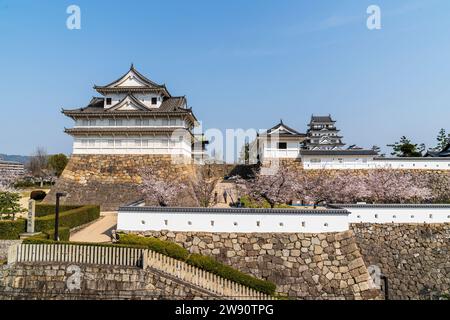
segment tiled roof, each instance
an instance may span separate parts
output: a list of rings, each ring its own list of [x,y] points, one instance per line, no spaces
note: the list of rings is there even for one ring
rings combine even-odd
[[[359,155],[375,156],[379,154],[375,151],[371,150],[300,150],[300,155],[322,156],[330,155],[341,156],[361,156]]]
[[[314,116],[314,114],[311,118],[311,123],[324,123],[335,122],[331,117],[331,115],[325,116]]]
[[[69,134],[83,134],[106,133],[123,134],[134,133],[138,134],[143,133],[171,133],[177,130],[182,130],[190,133],[189,130],[178,127],[157,128],[145,127],[120,127],[100,128],[90,127],[88,128],[75,128],[65,129],[65,132]]]
[[[322,214],[348,215],[349,211],[339,208],[301,210],[303,209],[264,209],[242,208],[205,208],[169,207],[156,207],[134,206],[125,206],[119,208],[119,212],[135,212],[158,213],[162,212],[166,213],[175,214],[196,213],[213,214],[290,214],[294,215],[313,214],[321,215]]]
[[[104,98],[94,97],[86,107],[77,109],[67,110],[63,109],[62,112],[66,115],[71,116],[94,115],[106,115],[110,114],[119,115],[148,115],[187,114],[191,114],[195,118],[190,108],[185,108],[186,104],[186,97],[174,97],[168,98],[164,100],[159,108],[146,108],[146,110],[131,110],[127,111],[113,110],[114,106],[109,109],[104,109]]]
[[[283,123],[283,121],[280,122],[280,123],[268,130],[260,136],[264,136],[273,134],[273,132],[281,128],[283,128],[286,130],[280,131],[282,132],[278,134],[278,136],[283,137],[288,137],[286,136],[293,137],[297,137],[295,136],[302,137],[306,137],[306,134],[303,134],[288,126]]]

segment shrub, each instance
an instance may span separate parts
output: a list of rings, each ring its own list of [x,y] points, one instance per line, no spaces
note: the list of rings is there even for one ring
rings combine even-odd
[[[55,205],[53,204],[40,204],[36,204],[36,206],[35,213],[36,217],[41,217],[55,214]],[[77,205],[60,205],[60,213],[75,209],[81,208],[83,206]]]
[[[43,232],[42,233],[32,237],[31,237],[27,239],[36,240],[53,240],[54,238],[55,231],[53,228],[52,230],[48,230]],[[70,229],[66,227],[60,227],[59,230],[59,237],[60,241],[69,241],[70,235]]]
[[[152,250],[179,260],[184,261],[189,264],[227,279],[264,293],[271,295],[275,294],[276,287],[273,283],[263,280],[258,279],[252,276],[243,273],[229,266],[219,262],[213,258],[196,254],[190,255],[186,249],[170,241],[165,241],[155,238],[150,238],[127,234],[119,234],[119,244],[127,244],[144,246]]]
[[[268,200],[260,201],[256,201],[252,199],[248,196],[244,196],[241,198],[241,202],[244,208],[271,208],[270,204],[266,201]]]
[[[12,240],[19,239],[21,233],[24,233],[26,230],[26,220],[24,219],[19,219],[15,221],[1,221],[0,219],[0,239],[3,240]]]
[[[276,289],[276,285],[268,281],[262,280],[246,274],[227,265],[221,263],[214,259],[214,258],[197,254],[192,254],[186,262],[190,264],[199,268],[215,274],[229,280],[239,283],[248,287],[267,294],[272,295],[274,294]]]
[[[59,220],[59,227],[66,227],[71,229],[85,224],[95,220],[100,217],[100,207],[98,206],[87,205],[82,207],[66,211],[60,213]],[[49,215],[43,216],[36,218],[35,223],[35,231],[41,231],[50,230],[54,229],[55,221],[55,217],[54,213]]]
[[[30,199],[32,199],[36,201],[40,201],[44,199],[46,196],[47,195],[45,191],[39,190],[34,190],[36,191],[32,191],[30,195]]]
[[[165,241],[155,238],[142,237],[134,235],[120,234],[119,239],[119,244],[128,244],[135,245],[144,246],[154,251],[168,256],[180,260],[185,260],[189,257],[189,251],[173,242]]]
[[[20,205],[20,194],[13,192],[5,191],[1,191],[0,194],[0,215],[3,214],[13,214],[17,213],[21,210]]]

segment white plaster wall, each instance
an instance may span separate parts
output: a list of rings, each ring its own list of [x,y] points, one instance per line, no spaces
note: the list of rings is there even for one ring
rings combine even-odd
[[[170,141],[169,137],[160,136],[112,137],[103,137],[78,137],[74,139],[73,154],[140,154],[163,155],[183,155],[189,157],[191,156],[191,146],[190,141],[186,140],[181,141],[177,140]]]
[[[90,119],[91,121],[84,119],[76,119],[74,127],[77,128],[100,128],[123,127],[132,128],[136,127],[141,128],[145,128],[149,127],[153,128],[157,127],[168,128],[174,127],[187,128],[189,127],[187,123],[184,119],[171,117],[169,118],[130,118],[104,119],[96,118]],[[110,125],[110,120],[114,121],[114,125]]]
[[[450,223],[450,208],[362,208],[342,207],[348,210],[350,214],[348,217],[350,223],[375,223],[379,224],[386,223],[421,223],[419,224],[428,223],[430,224],[435,223]]]
[[[302,158],[303,165],[305,169],[369,169],[372,167],[371,163],[373,160],[373,156],[307,156],[303,155]],[[320,160],[320,162],[314,162],[314,160]]]
[[[129,231],[158,231],[162,230],[179,231],[208,232],[232,232],[245,233],[249,232],[268,233],[315,233],[338,232],[348,230],[349,226],[346,214],[327,213],[321,214],[256,214],[222,213],[183,213],[143,212],[139,211],[135,212],[118,211],[118,230]],[[259,220],[259,227],[257,223]]]
[[[427,160],[417,160],[411,159],[409,160],[405,158],[405,160],[388,160],[390,159],[384,160],[374,159],[373,166],[379,168],[404,169],[422,169],[445,170],[450,170],[450,158],[438,158],[441,160],[436,160],[436,158],[424,158]]]
[[[329,169],[399,169],[399,170],[403,169],[407,170],[418,169],[446,170],[450,170],[450,158],[446,159],[442,158],[439,161],[434,158],[425,158],[420,160],[414,159],[395,160],[385,159],[386,160],[373,159],[373,156],[302,156],[303,165],[306,170]],[[320,162],[313,162],[312,159],[320,159]]]
[[[151,94],[133,93],[134,97],[145,105],[152,108],[159,108],[163,102],[162,97],[161,95],[155,93]],[[125,98],[128,95],[125,93],[113,93],[105,95],[104,107],[106,108],[110,108],[112,107]],[[156,105],[152,105],[151,103],[151,99],[155,97],[159,99],[158,100]],[[106,98],[110,98],[113,100],[112,101],[111,105],[107,105],[106,102]]]
[[[267,141],[262,141],[261,139],[259,153],[260,157],[260,161],[264,161],[264,159],[295,159],[299,157],[300,147],[300,143],[291,141],[284,141],[281,139],[275,143],[271,143]],[[287,143],[287,149],[282,150],[277,147],[278,142],[284,143],[283,142]]]

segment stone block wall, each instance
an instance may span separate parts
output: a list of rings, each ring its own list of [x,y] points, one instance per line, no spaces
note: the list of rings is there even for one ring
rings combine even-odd
[[[356,242],[367,265],[377,265],[387,277],[389,282],[389,299],[432,299],[437,298],[442,294],[450,291],[450,224],[423,225],[413,224],[353,224],[351,227],[354,232]]]
[[[22,243],[22,240],[0,240],[0,260],[7,260],[9,247],[10,248],[13,245]]]
[[[69,268],[70,264],[32,263],[34,264],[20,264],[0,267],[0,300],[25,299],[68,300],[145,300],[164,299],[181,300],[204,299],[219,299],[207,292],[179,280],[153,270],[143,270],[138,268],[106,266],[94,266],[80,265],[80,277]],[[75,286],[78,278],[79,287]]]
[[[115,211],[120,206],[139,200],[144,197],[139,191],[138,186],[142,181],[139,171],[145,167],[156,167],[159,178],[174,180],[189,180],[194,176],[195,168],[192,164],[173,164],[170,156],[138,155],[73,155],[63,173],[44,201],[48,203],[54,203],[56,192],[66,192],[68,196],[62,199],[63,203],[76,204],[100,204],[102,211]],[[192,200],[187,194],[179,194],[185,206],[193,205]]]
[[[145,232],[140,235],[151,236],[175,242],[183,246],[191,252],[215,257],[220,261],[249,274],[274,282],[277,286],[277,291],[297,299],[373,299],[380,298],[380,291],[371,287],[371,283],[366,265],[356,244],[352,232],[321,234],[261,234],[213,233],[171,232],[164,231],[160,232]]]

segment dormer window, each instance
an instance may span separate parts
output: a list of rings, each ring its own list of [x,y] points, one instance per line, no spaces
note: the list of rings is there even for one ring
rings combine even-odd
[[[151,98],[151,103],[152,105],[156,105],[158,100],[156,97],[152,97],[154,98]]]
[[[106,98],[106,105],[111,105],[112,103],[112,98]]]

